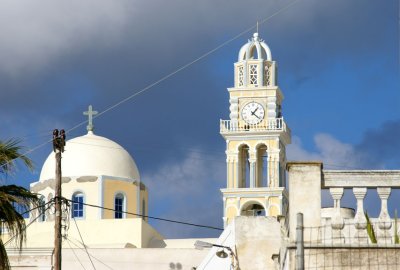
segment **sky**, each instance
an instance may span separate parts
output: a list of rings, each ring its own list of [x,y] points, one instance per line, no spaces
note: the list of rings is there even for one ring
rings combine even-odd
[[[229,119],[229,104],[227,88],[233,86],[233,66],[240,48],[255,32],[256,22],[260,20],[259,35],[269,46],[278,65],[279,85],[284,94],[283,115],[292,131],[292,143],[287,149],[289,160],[321,160],[327,169],[400,169],[400,135],[399,0],[267,0],[139,1],[135,0],[107,1],[100,0],[22,1],[5,0],[0,2],[0,123],[0,139],[20,138],[26,150],[35,149],[29,154],[36,166],[32,173],[19,164],[16,173],[3,178],[3,183],[27,186],[39,177],[41,167],[52,148],[48,141],[54,128],[70,130],[68,138],[84,135],[86,131],[83,113],[90,103],[99,112],[107,111],[94,120],[95,133],[116,141],[132,155],[150,192],[149,215],[208,225],[222,227],[222,198],[219,189],[225,186],[225,143],[219,132],[219,119]],[[152,221],[152,225],[167,237],[217,237],[219,231]],[[391,196],[389,209],[400,207],[400,196]],[[134,94],[172,73],[168,78],[140,94]],[[366,207],[374,215],[379,215],[379,209],[372,203]],[[345,205],[354,205],[354,198],[346,192]],[[173,72],[199,58],[202,58],[178,72]],[[117,106],[112,107],[132,95],[136,95]],[[325,196],[324,204],[331,204],[330,199]],[[370,192],[367,197],[376,197],[376,193]]]

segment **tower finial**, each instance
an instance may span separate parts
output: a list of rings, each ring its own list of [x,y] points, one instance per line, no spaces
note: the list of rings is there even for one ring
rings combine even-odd
[[[256,33],[260,32],[259,31],[259,22],[257,20],[256,29]]]
[[[98,114],[98,112],[97,111],[93,111],[92,106],[93,105],[89,105],[88,110],[88,111],[83,112],[83,115],[87,115],[88,117],[88,122],[87,129],[88,133],[92,133],[94,129],[93,120],[93,116]]]

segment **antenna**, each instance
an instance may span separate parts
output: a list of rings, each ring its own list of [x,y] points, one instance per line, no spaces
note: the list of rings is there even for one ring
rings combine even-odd
[[[259,22],[257,20],[256,29],[257,34],[259,31]]]

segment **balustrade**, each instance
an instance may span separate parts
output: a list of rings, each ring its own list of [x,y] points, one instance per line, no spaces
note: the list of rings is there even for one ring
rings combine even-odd
[[[331,195],[334,201],[334,212],[330,223],[331,227],[330,236],[325,236],[324,240],[329,238],[332,243],[361,244],[365,244],[373,242],[367,233],[367,227],[368,223],[364,211],[364,200],[367,192],[367,188],[376,189],[380,200],[380,213],[378,218],[370,218],[370,224],[376,236],[377,244],[394,244],[394,237],[398,232],[393,231],[396,226],[393,226],[394,220],[391,219],[388,210],[388,201],[392,189],[396,188],[400,188],[400,171],[338,171],[324,170],[323,175],[322,189],[329,189]],[[354,218],[343,218],[341,215],[341,200],[343,195],[344,189],[351,189],[357,201],[357,208]]]
[[[223,133],[233,132],[248,131],[256,132],[261,131],[285,131],[290,130],[286,127],[286,123],[285,123],[283,118],[276,118],[274,119],[270,119],[257,124],[251,124],[239,123],[236,119],[235,121],[231,120],[220,120],[220,132]]]

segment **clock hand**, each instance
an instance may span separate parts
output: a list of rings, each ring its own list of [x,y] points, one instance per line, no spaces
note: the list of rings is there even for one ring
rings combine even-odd
[[[258,107],[252,112],[250,113],[253,115],[255,115],[255,113],[259,108]]]
[[[258,118],[259,119],[261,118],[254,113],[258,110],[258,106],[254,111],[251,112],[251,116],[252,115]]]

